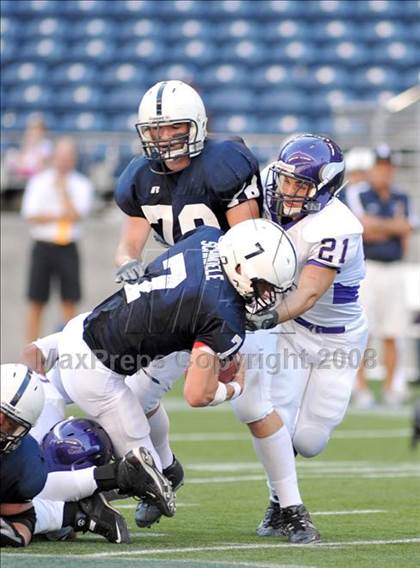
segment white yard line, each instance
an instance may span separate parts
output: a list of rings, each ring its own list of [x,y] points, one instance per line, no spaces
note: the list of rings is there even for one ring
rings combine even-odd
[[[196,547],[163,548],[151,549],[132,549],[129,551],[104,552],[81,555],[75,554],[60,554],[60,558],[69,558],[92,559],[118,557],[158,555],[190,553],[221,552],[235,550],[287,549],[303,548],[308,550],[312,550],[320,548],[347,548],[363,546],[377,546],[402,544],[406,545],[411,544],[420,544],[420,536],[419,537],[395,539],[337,541],[316,543],[311,545],[305,544],[300,545],[287,543],[277,543],[269,544],[257,542],[252,544],[231,544],[210,546]],[[57,554],[46,554],[16,553],[2,553],[2,557],[49,558],[57,558]]]
[[[170,436],[171,442],[214,442],[249,441],[251,438],[249,434],[245,433],[214,432],[204,433],[195,433],[173,434]],[[346,430],[335,432],[332,438],[340,439],[359,440],[368,439],[407,438],[411,435],[410,429],[406,428],[405,429],[367,430]]]

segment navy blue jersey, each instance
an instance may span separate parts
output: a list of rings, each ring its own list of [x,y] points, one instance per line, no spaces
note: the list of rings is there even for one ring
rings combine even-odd
[[[229,227],[226,218],[226,211],[235,206],[249,199],[257,199],[261,206],[262,195],[258,161],[244,143],[239,140],[227,140],[221,141],[207,140],[201,153],[196,157],[192,158],[189,166],[180,172],[162,175],[153,172],[150,167],[150,162],[144,157],[134,158],[120,176],[115,194],[116,203],[129,216],[146,218],[154,230],[167,244],[171,245],[178,241],[183,235],[201,225],[220,227],[225,232]]]
[[[408,195],[392,188],[389,199],[385,201],[381,199],[379,195],[370,184],[363,182],[348,188],[345,194],[344,199],[346,203],[359,218],[365,215],[387,218],[391,218],[397,216],[403,216],[409,221],[412,227],[416,226],[417,222],[415,213]],[[396,236],[377,241],[370,241],[364,238],[364,246],[365,256],[367,259],[385,262],[391,262],[401,260],[404,255],[403,241],[401,237]]]
[[[1,456],[0,467],[0,503],[23,503],[29,501],[41,492],[46,482],[48,473],[46,463],[42,454],[42,451],[35,439],[28,434],[23,439],[17,448],[10,453],[5,454]]]
[[[208,345],[221,359],[231,356],[239,350],[245,335],[245,318],[244,301],[230,283],[221,266],[217,242],[222,233],[220,229],[203,226],[192,232],[148,265],[144,276],[135,284],[129,284],[97,306],[84,322],[84,339],[95,354],[106,366],[119,373],[128,375],[147,365],[153,360],[176,351],[191,350],[196,341]]]

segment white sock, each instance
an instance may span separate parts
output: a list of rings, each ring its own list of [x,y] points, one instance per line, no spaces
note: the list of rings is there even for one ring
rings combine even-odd
[[[282,426],[276,433],[264,438],[260,438],[252,437],[256,453],[266,472],[271,490],[278,499],[282,507],[301,504],[302,502],[298,486],[294,453],[290,435],[286,427]]]
[[[61,529],[63,521],[63,516],[64,502],[42,499],[37,495],[32,501],[36,514],[36,522],[34,534],[44,533]]]
[[[150,437],[155,448],[160,458],[162,464],[162,468],[164,469],[171,465],[173,461],[173,453],[169,444],[169,419],[165,409],[161,403],[158,409],[148,420],[150,427]]]
[[[91,496],[95,492],[98,487],[94,475],[95,466],[88,468],[72,471],[67,471],[49,472],[47,481],[42,491],[38,496],[44,499],[56,501],[78,501],[83,498]]]

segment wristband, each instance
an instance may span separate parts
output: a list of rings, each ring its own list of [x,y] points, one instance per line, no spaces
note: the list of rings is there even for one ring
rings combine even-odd
[[[226,400],[227,396],[227,388],[225,384],[219,381],[217,389],[215,395],[213,399],[209,404],[208,402],[208,406],[216,406],[222,403]]]
[[[242,388],[240,384],[236,381],[231,381],[233,382],[226,383],[232,387],[234,392],[229,400],[233,400],[240,396],[242,392]]]

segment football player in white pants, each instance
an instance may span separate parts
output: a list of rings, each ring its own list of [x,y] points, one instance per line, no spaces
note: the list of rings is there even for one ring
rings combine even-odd
[[[273,354],[279,355],[276,368],[250,368],[245,375],[247,388],[242,397],[232,403],[236,416],[250,428],[257,455],[266,470],[270,492],[270,504],[256,534],[261,536],[288,535],[291,542],[309,542],[312,534],[309,517],[298,495],[280,495],[277,482],[282,465],[282,438],[285,424],[291,435],[295,451],[306,457],[317,456],[325,447],[334,429],[342,420],[347,408],[358,368],[367,343],[367,327],[365,315],[358,299],[359,284],[364,275],[364,259],[361,234],[362,226],[350,210],[334,196],[343,185],[344,165],[342,151],[332,140],[320,136],[302,135],[289,140],[280,151],[279,159],[264,170],[262,178],[266,190],[268,213],[284,228],[294,241],[298,256],[297,287],[286,295],[276,309],[250,316],[250,328],[259,331],[245,343],[242,352],[263,354],[265,364]]]

